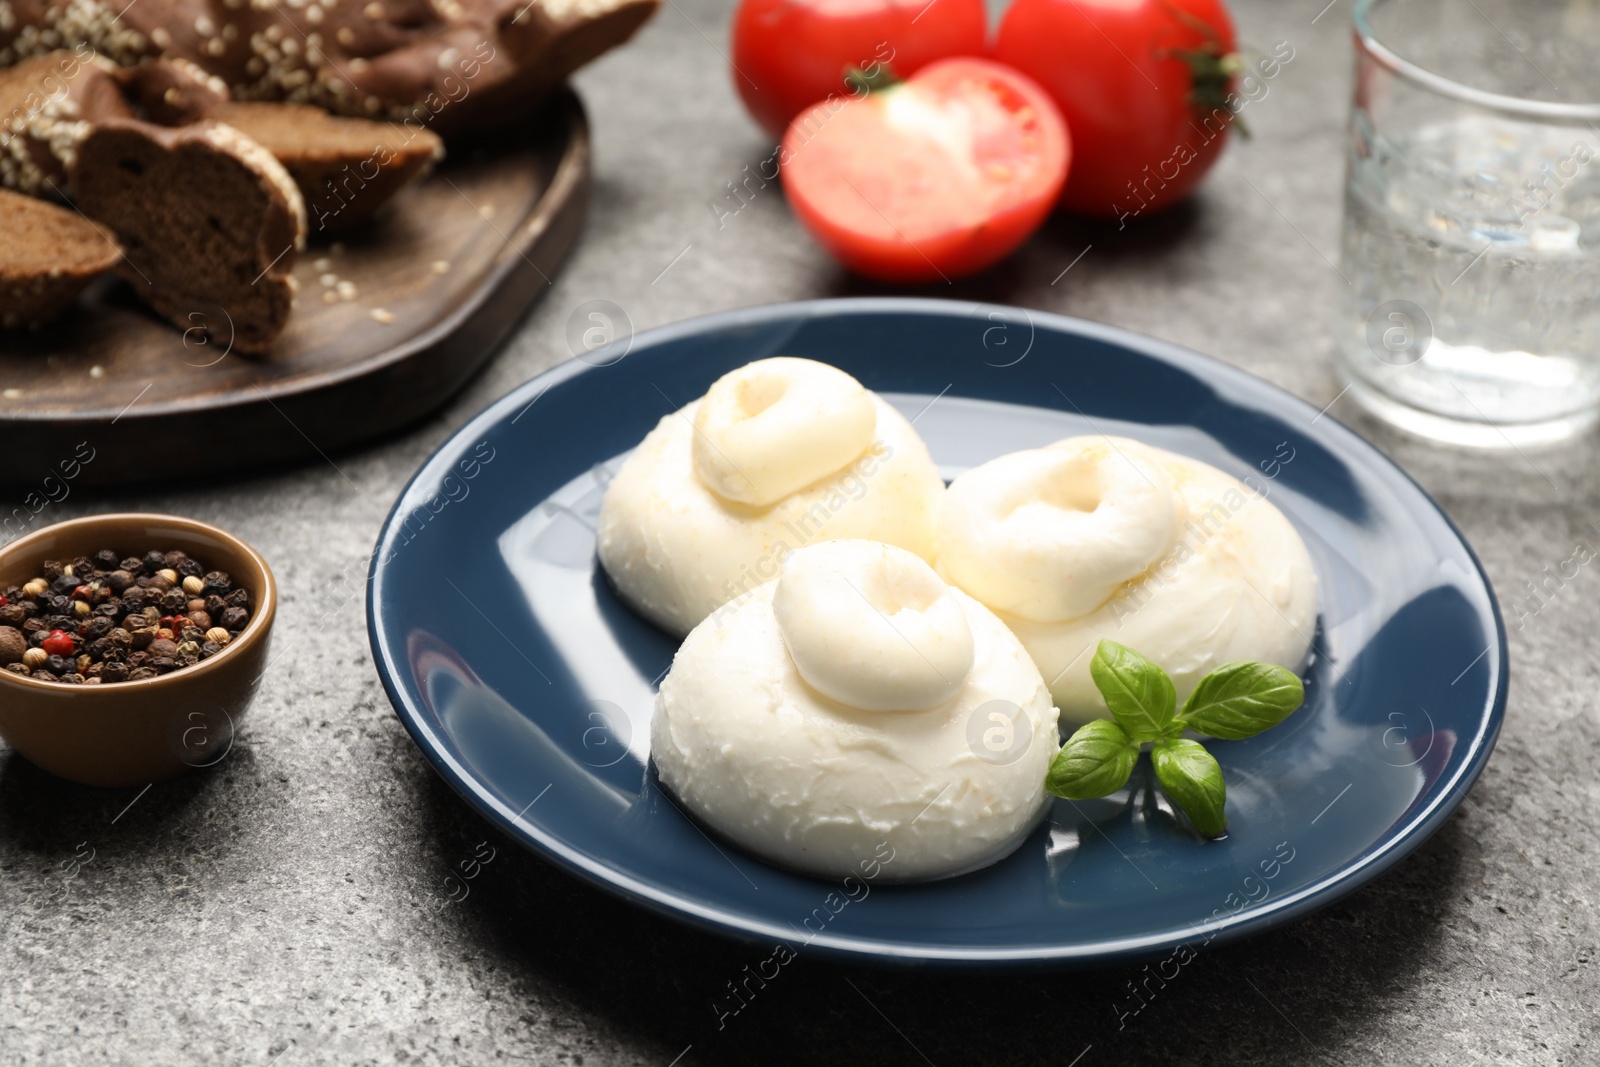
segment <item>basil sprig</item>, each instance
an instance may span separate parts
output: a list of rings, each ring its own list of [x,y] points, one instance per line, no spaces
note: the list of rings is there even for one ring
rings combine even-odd
[[[1203,835],[1216,838],[1226,830],[1225,783],[1220,766],[1200,742],[1181,737],[1186,728],[1221,739],[1245,739],[1279,724],[1304,702],[1303,684],[1293,672],[1276,665],[1244,661],[1225,664],[1203,678],[1180,710],[1175,710],[1175,687],[1165,671],[1149,659],[1114,641],[1102,640],[1089,669],[1112,717],[1092,721],[1075,732],[1052,761],[1045,783],[1048,792],[1074,801],[1106,796],[1122,788],[1131,776],[1144,743],[1152,743],[1152,760],[1160,786]]]

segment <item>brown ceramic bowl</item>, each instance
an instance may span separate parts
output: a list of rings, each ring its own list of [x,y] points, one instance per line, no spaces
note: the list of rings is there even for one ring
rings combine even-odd
[[[251,593],[251,618],[238,637],[217,654],[192,666],[152,679],[92,685],[43,682],[0,669],[0,737],[31,762],[56,775],[82,784],[110,787],[142,785],[220,761],[232,746],[234,731],[255,694],[264,671],[276,603],[275,581],[264,559],[243,542],[217,527],[186,518],[154,514],[106,514],[66,521],[39,530],[0,548],[0,587],[20,584],[35,576],[44,559],[68,560],[109,547],[125,557],[153,550],[189,552],[210,570],[223,570]]]

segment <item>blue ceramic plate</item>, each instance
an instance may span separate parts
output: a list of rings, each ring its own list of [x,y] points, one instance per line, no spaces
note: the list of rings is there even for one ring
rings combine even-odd
[[[1382,454],[1328,416],[1263,381],[1177,347],[1103,326],[1017,309],[906,299],[820,301],[728,312],[653,331],[532,379],[473,419],[431,457],[401,495],[381,534],[372,566],[368,622],[377,665],[400,718],[440,773],[492,822],[547,857],[610,891],[719,932],[861,959],[979,963],[1096,962],[1176,953],[1266,929],[1329,903],[1397,863],[1439,827],[1483,770],[1501,724],[1507,688],[1505,635],[1493,593],[1471,550],[1432,500]],[[1279,727],[1248,741],[1212,744],[1228,780],[1229,836],[1206,843],[1179,825],[1143,766],[1126,791],[1098,802],[1057,802],[1048,819],[1011,857],[981,872],[927,885],[839,885],[778,870],[709,837],[660,791],[647,757],[654,686],[669,666],[676,642],[632,614],[611,592],[596,563],[593,527],[609,473],[657,421],[739,364],[783,353],[837,364],[913,418],[947,477],[1003,453],[1082,433],[1122,434],[1201,459],[1265,489],[1305,537],[1321,580],[1321,611],[1304,707]]]

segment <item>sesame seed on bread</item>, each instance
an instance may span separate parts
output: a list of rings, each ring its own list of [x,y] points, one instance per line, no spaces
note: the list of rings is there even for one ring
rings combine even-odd
[[[61,197],[76,147],[96,119],[133,114],[104,62],[91,57],[86,59],[66,50],[37,56],[14,66],[0,69],[0,185],[34,195]]]

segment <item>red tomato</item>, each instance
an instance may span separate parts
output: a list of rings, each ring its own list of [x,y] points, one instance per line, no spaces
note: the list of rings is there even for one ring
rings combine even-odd
[[[985,52],[987,27],[984,0],[744,0],[736,13],[732,30],[732,77],[750,113],[774,139],[780,138],[791,121],[809,106],[846,90],[845,73],[850,67],[870,71],[874,64],[888,66],[903,79],[935,60],[960,55],[982,56]]]
[[[1037,84],[1015,71],[987,60],[960,58],[932,63],[906,82],[861,98],[828,100],[798,117],[785,135],[779,156],[785,190],[796,215],[816,239],[847,267],[873,277],[898,283],[948,279],[985,269],[1014,250],[1048,215],[1066,178],[1071,151],[1066,128],[1048,96]]]
[[[1161,209],[1185,197],[1221,155],[1233,117],[1223,102],[1232,87],[1231,57],[1235,49],[1234,27],[1222,0],[1015,0],[1002,21],[993,56],[1036,78],[1056,102],[1071,132],[1076,159],[1061,205],[1081,214],[1127,216]]]

